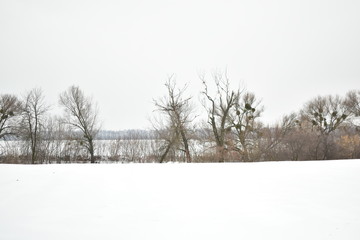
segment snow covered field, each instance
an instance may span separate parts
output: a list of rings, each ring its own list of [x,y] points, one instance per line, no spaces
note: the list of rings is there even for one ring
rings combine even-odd
[[[149,239],[158,240],[197,240],[222,239],[226,240],[279,239],[319,240],[323,239],[354,240],[360,239],[360,160],[340,161],[244,163],[218,164],[150,164],[42,165],[0,165],[0,239],[7,240],[55,240],[88,240],[92,239],[143,240]]]

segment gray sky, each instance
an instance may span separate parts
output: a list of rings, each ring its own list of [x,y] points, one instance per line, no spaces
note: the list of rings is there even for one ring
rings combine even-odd
[[[299,110],[304,103],[317,95],[332,94],[344,94],[351,89],[360,89],[360,0],[308,0],[296,1],[282,0],[276,1],[184,0],[180,1],[162,0],[143,1],[139,0],[126,1],[52,0],[0,0],[0,75],[1,87],[0,94],[7,93],[21,94],[35,87],[42,87],[48,102],[53,104],[56,110],[58,94],[72,85],[77,85],[98,102],[104,129],[144,128],[149,126],[148,118],[154,109],[152,99],[162,96],[165,92],[163,84],[169,75],[175,74],[179,85],[189,83],[189,91],[197,105],[201,88],[197,73],[207,73],[209,79],[213,70],[226,70],[235,87],[242,83],[260,98],[265,106],[264,121],[271,122],[290,112]]]

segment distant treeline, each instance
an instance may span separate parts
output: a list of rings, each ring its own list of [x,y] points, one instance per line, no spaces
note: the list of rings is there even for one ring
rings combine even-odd
[[[113,140],[122,139],[126,140],[131,139],[148,140],[156,138],[156,134],[154,130],[145,130],[135,129],[132,129],[128,130],[120,130],[116,131],[112,130],[100,130],[97,136],[96,137],[97,140]]]
[[[300,110],[285,116],[278,122],[270,126],[260,121],[265,108],[255,94],[241,88],[232,88],[226,74],[216,73],[209,82],[205,76],[200,76],[203,86],[201,93],[201,101],[195,101],[186,94],[186,87],[179,88],[172,76],[165,82],[166,95],[154,100],[155,113],[151,121],[153,128],[149,130],[135,130],[109,131],[100,129],[98,109],[92,99],[86,96],[78,86],[72,86],[59,95],[59,104],[63,109],[62,116],[53,116],[49,114],[49,107],[44,100],[44,95],[41,89],[33,89],[20,97],[9,94],[0,94],[0,163],[28,163],[37,164],[41,163],[102,162],[166,162],[170,161],[185,162],[244,162],[267,161],[345,159],[360,158],[360,90],[349,91],[345,96],[318,96],[306,102]],[[207,117],[199,119],[203,114]]]
[[[131,129],[130,129],[128,130],[99,130],[98,134],[96,135],[95,140],[107,140],[128,139],[141,139],[143,140],[154,139],[156,138],[156,134],[154,130]],[[2,139],[0,140],[7,141],[21,141],[22,137],[21,136],[13,135],[8,135]],[[68,135],[76,136],[80,138],[81,136],[81,132],[77,131],[73,131]],[[68,138],[64,135],[57,135],[58,139],[55,140],[65,140]],[[43,134],[46,136],[50,136],[54,134],[50,132],[48,133],[44,132]]]

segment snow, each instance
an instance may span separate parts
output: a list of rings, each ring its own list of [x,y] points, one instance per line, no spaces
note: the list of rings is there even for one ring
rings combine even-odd
[[[135,240],[218,239],[234,240],[245,239],[281,239],[339,239],[343,240],[360,239],[360,160],[329,161],[205,164],[116,164],[26,165],[0,165],[0,239],[9,240],[25,239],[30,240],[67,239],[111,239]]]

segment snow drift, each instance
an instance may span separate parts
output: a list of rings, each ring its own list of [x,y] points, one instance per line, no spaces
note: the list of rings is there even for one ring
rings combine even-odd
[[[302,239],[336,239],[343,240],[360,239],[360,160],[342,160],[340,161],[243,163],[209,164],[108,164],[88,165],[0,165],[0,239],[26,240],[71,239],[108,239],[140,240],[148,239],[161,240],[240,239]]]

